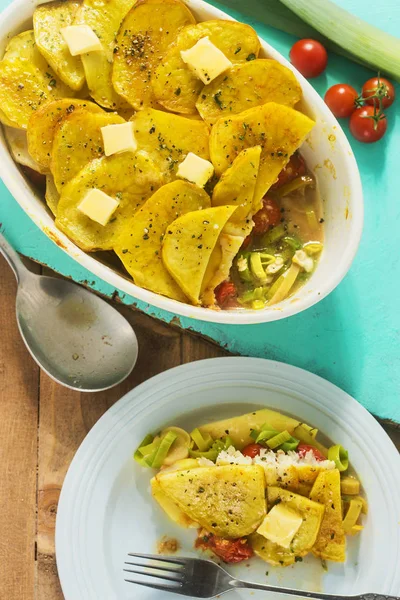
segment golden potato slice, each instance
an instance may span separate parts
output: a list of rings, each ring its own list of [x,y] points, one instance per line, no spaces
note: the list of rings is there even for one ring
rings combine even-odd
[[[86,24],[95,31],[103,46],[102,51],[83,54],[82,58],[86,79],[91,95],[97,103],[104,107],[117,110],[129,106],[115,91],[112,84],[112,67],[116,37],[122,22],[129,11],[135,4],[137,0],[84,0],[75,18],[74,25]]]
[[[65,98],[48,103],[32,114],[28,124],[28,132],[27,130],[29,152],[33,158],[45,168],[50,168],[53,143],[55,132],[58,126],[64,118],[74,112],[75,108],[82,108],[89,112],[98,113],[103,113],[103,109],[94,103],[89,101],[69,98]]]
[[[167,234],[164,238],[162,248],[162,257],[164,264],[169,272],[193,304],[200,304],[200,295],[202,284],[211,255],[217,243],[222,230],[236,208],[232,206],[221,206],[188,213],[180,217],[168,226]]]
[[[33,159],[28,150],[27,135],[25,130],[13,128],[13,127],[4,126],[4,133],[11,152],[12,156],[16,163],[26,166],[39,173],[44,174],[48,171]]]
[[[39,108],[47,102],[54,99],[73,95],[72,91],[62,82],[58,78],[36,47],[33,31],[27,31],[16,36],[9,42],[4,59],[0,63],[0,99],[1,111],[13,126],[22,129],[27,129],[29,118]]]
[[[296,555],[301,556],[306,554],[313,548],[318,536],[325,510],[325,508],[323,504],[287,490],[277,487],[268,487],[267,491],[268,507],[280,502],[284,502],[288,507],[293,509],[302,516],[303,521],[299,529],[293,539],[290,546],[291,551]]]
[[[181,508],[164,493],[156,477],[155,477],[150,480],[151,492],[153,497],[171,520],[175,522],[179,525],[186,528],[190,527],[194,528],[200,526],[185,514]]]
[[[335,469],[330,471],[324,471],[319,474],[310,493],[310,498],[315,501],[319,502],[325,506],[325,511],[318,537],[313,548],[313,553],[320,558],[337,562],[345,562],[346,558],[346,539],[342,523],[342,513],[341,492],[340,475],[339,470]]]
[[[49,173],[46,177],[46,184],[45,199],[48,206],[54,216],[57,216],[57,209],[60,197],[60,195],[55,185],[53,176]]]
[[[95,159],[84,167],[74,179],[66,186],[61,195],[57,208],[57,214],[56,225],[82,249],[89,252],[97,250],[112,250],[119,235],[133,215],[144,203],[154,190],[162,184],[162,178],[159,171],[150,158],[142,153],[126,152],[122,154]],[[77,208],[90,189],[99,189],[119,201],[119,205],[108,225],[103,226],[92,220],[81,212]]]
[[[101,157],[104,153],[103,142],[101,131],[102,127],[113,124],[121,124],[126,122],[115,113],[93,113],[81,108],[75,110],[61,121],[57,128],[54,136],[51,160],[51,169],[57,190],[61,193],[66,184],[75,177],[84,166],[93,159]]]
[[[253,533],[264,517],[266,508],[265,497],[263,467],[256,465],[241,466],[237,465],[204,467],[182,471],[166,472],[160,472],[156,477],[164,493],[172,500],[192,519],[210,532],[225,538],[239,538]]]
[[[231,164],[243,149],[260,145],[262,148],[259,173],[254,197],[256,205],[275,181],[295,150],[299,148],[314,125],[314,121],[305,115],[289,107],[274,102],[270,102],[259,107],[255,107],[229,118],[221,117],[212,128],[210,139],[210,155],[217,174],[221,175]]]
[[[202,284],[201,295],[202,304],[206,306],[214,306],[216,301],[214,290],[221,283],[229,278],[230,271],[233,261],[240,249],[243,243],[244,237],[225,233],[226,225],[224,230],[221,234],[210,258]]]
[[[243,227],[243,236],[248,235],[248,223],[251,219],[251,215],[258,211],[261,206],[255,205],[253,201],[260,164],[261,146],[255,146],[241,151],[235,159],[232,164],[223,174],[213,190],[212,201],[212,206],[233,205],[238,208],[232,215],[231,221]]]
[[[302,97],[301,87],[292,71],[274,60],[270,59],[258,59],[236,65],[218,77],[203,89],[197,101],[196,106],[203,119],[210,125],[214,124],[219,118],[225,115],[233,115],[244,111],[250,108],[270,102],[274,102],[293,107]]]
[[[123,22],[117,40],[116,51],[114,55],[113,76],[113,85],[118,94],[138,110],[144,106],[159,107],[154,95],[151,84],[151,80],[154,70],[160,63],[162,57],[170,44],[174,40],[179,29],[183,26],[195,23],[195,19],[188,8],[179,0],[141,0],[130,11]]]
[[[152,291],[183,302],[187,302],[187,298],[165,267],[162,260],[162,240],[166,234],[168,226],[179,216],[189,212],[204,209],[210,207],[210,199],[204,190],[193,184],[183,181],[176,181],[163,186],[153,195],[131,221],[126,224],[114,248],[127,270],[133,278],[136,284]]]
[[[135,129],[135,134],[139,147],[149,153],[165,175],[168,181],[174,179],[180,162],[184,160],[188,152],[192,152],[205,159],[209,159],[209,131],[207,126],[204,122],[190,119],[180,116],[152,109],[145,109],[138,112],[134,119]]]
[[[260,49],[260,42],[254,29],[245,24],[232,21],[210,20],[198,24],[184,27],[179,33],[175,41],[169,48],[156,70],[152,79],[153,90],[156,98],[161,105],[172,111],[185,114],[196,113],[196,101],[204,86],[200,79],[195,76],[181,58],[180,51],[190,49],[201,39],[208,36],[211,42],[220,49],[233,64],[242,63],[257,57]]]
[[[255,553],[255,554],[268,563],[274,566],[289,566],[295,562],[296,555],[289,549],[284,548],[273,542],[267,539],[263,536],[257,533],[253,533],[249,538],[249,542]]]
[[[85,75],[82,62],[79,56],[72,56],[66,43],[60,32],[62,28],[72,25],[78,10],[81,4],[81,0],[59,0],[54,2],[50,2],[37,7],[33,16],[33,23],[36,42],[38,49],[62,81],[72,89],[78,91],[83,88],[85,81]]]

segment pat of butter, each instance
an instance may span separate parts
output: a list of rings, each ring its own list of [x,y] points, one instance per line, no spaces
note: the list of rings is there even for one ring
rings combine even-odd
[[[208,37],[204,37],[197,42],[193,47],[185,51],[181,51],[181,58],[201,81],[206,85],[211,82],[222,73],[232,66],[231,62],[224,54],[224,53],[211,42]]]
[[[211,162],[202,158],[191,152],[189,152],[183,162],[178,165],[177,176],[185,179],[203,188],[214,172],[214,168]]]
[[[77,208],[81,212],[94,221],[104,226],[108,224],[113,214],[119,205],[118,201],[98,189],[92,189],[87,194]]]
[[[100,41],[95,32],[87,25],[79,25],[75,26],[68,26],[60,30],[61,34],[68,46],[70,52],[72,56],[75,56],[95,51],[100,51],[103,49]]]
[[[296,511],[288,507],[282,502],[271,509],[257,530],[258,533],[273,542],[285,548],[289,548],[292,541],[299,529],[303,521],[301,515]]]
[[[109,125],[101,128],[101,132],[103,137],[105,155],[109,156],[127,151],[136,151],[137,147],[137,143],[134,134],[134,125],[131,121],[126,123]]]

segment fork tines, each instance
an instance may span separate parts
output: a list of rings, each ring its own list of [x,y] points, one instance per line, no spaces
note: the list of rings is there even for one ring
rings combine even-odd
[[[135,553],[129,553],[128,556],[139,559],[149,560],[153,563],[143,562],[139,562],[125,561],[125,565],[130,566],[139,567],[139,569],[124,568],[125,572],[151,578],[161,579],[172,583],[160,584],[152,583],[148,580],[144,581],[129,579],[124,579],[127,582],[166,591],[178,591],[183,582],[183,576],[180,567],[184,566],[185,562],[181,559],[173,557],[156,556],[152,555]],[[162,573],[169,573],[176,576],[167,575]],[[154,564],[157,562],[162,564]]]

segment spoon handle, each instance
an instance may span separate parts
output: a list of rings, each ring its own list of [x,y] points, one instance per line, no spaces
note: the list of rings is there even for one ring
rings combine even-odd
[[[21,259],[19,255],[7,241],[4,236],[0,232],[0,252],[5,258],[9,264],[13,271],[15,275],[18,283],[25,276],[30,274],[30,271],[26,268]]]

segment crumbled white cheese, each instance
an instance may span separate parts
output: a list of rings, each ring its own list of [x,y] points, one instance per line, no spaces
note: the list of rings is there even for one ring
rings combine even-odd
[[[277,256],[273,262],[267,266],[266,271],[267,274],[274,274],[281,270],[284,264],[284,261],[282,257],[278,256]]]
[[[197,463],[198,461],[199,466],[203,467],[216,466],[214,462],[204,457],[199,457],[201,458],[197,458]]]
[[[297,250],[294,255],[292,259],[293,262],[301,267],[308,273],[312,272],[312,271],[314,267],[314,260],[309,256],[308,256],[304,250]]]
[[[242,465],[252,465],[252,458],[244,456],[241,452],[237,450],[232,446],[231,446],[225,451],[220,452],[217,458],[216,462],[217,466],[233,464]]]

